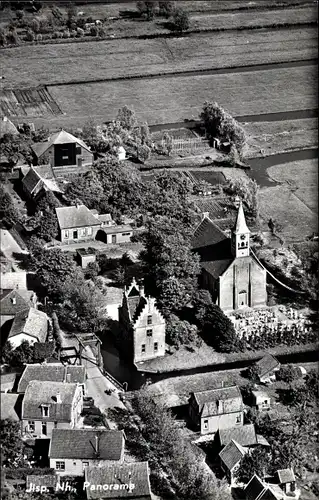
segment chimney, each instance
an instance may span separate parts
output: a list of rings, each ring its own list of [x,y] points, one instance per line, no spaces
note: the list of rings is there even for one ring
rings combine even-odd
[[[144,297],[145,295],[145,291],[144,286],[142,283],[139,287],[139,293],[141,297]]]
[[[99,436],[97,433],[95,436],[95,447],[96,455],[99,456]]]
[[[56,397],[56,402],[57,404],[61,404],[62,402],[61,396],[59,392],[57,392]]]

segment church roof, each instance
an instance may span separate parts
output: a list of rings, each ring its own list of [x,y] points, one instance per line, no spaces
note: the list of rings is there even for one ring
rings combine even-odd
[[[224,272],[234,260],[231,250],[231,240],[207,217],[205,217],[196,229],[192,241],[192,249],[200,254],[202,268],[206,270],[209,274],[213,275],[216,279],[224,273]]]
[[[247,226],[242,203],[241,201],[238,210],[236,221],[233,230],[236,233],[241,233],[245,234],[250,233],[250,232]]]

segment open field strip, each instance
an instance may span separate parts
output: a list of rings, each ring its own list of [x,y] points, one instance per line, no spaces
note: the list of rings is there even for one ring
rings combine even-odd
[[[314,118],[308,118],[300,120],[290,120],[266,122],[242,123],[248,136],[248,142],[249,150],[246,156],[252,158],[265,155],[267,156],[287,151],[313,148],[318,147],[318,119]]]
[[[163,79],[159,83],[158,79],[125,81],[72,85],[48,88],[51,94],[68,118],[74,117],[74,123],[79,126],[93,115],[96,119],[105,121],[114,119],[119,108],[125,105],[132,107],[135,111],[139,120],[146,121],[150,124],[175,122],[187,119],[197,119],[205,100],[215,100],[222,106],[231,111],[233,115],[238,116],[242,115],[316,108],[317,104],[317,69],[312,65],[303,67],[221,75],[203,75],[188,77],[174,77]]]
[[[270,33],[266,31],[237,32],[231,37],[224,32],[201,35],[194,35],[190,37],[146,40],[112,40],[96,42],[71,43],[24,46],[3,50],[1,54],[1,71],[5,78],[5,87],[13,86],[64,83],[75,81],[106,79],[134,75],[144,75],[216,68],[273,63],[286,61],[307,60],[317,57],[317,31],[314,27],[294,30],[287,29],[275,30]]]

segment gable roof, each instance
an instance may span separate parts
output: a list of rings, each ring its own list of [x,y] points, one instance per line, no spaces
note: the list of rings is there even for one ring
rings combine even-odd
[[[20,421],[21,415],[21,399],[19,394],[9,393],[1,393],[0,399],[1,401],[1,420],[9,419],[15,421]]]
[[[53,429],[49,453],[50,458],[57,459],[61,458],[80,459],[117,460],[122,458],[124,446],[124,432],[116,430],[102,430],[80,429]]]
[[[55,382],[63,382],[84,384],[86,379],[86,369],[84,366],[76,365],[64,365],[57,363],[39,364],[29,364],[25,367],[18,384],[17,392],[24,393],[30,381],[35,380],[46,382],[48,381]]]
[[[77,390],[78,385],[74,383],[52,382],[47,381],[45,384],[41,381],[34,380],[29,382],[24,395],[22,407],[22,419],[31,420],[43,420],[50,421],[71,422],[71,417],[73,400]],[[49,417],[42,417],[42,409],[41,405],[49,405]],[[56,403],[56,397],[58,393],[61,399],[61,403]]]
[[[203,268],[216,279],[223,274],[233,261],[234,257],[231,252],[231,240],[207,217],[204,218],[195,230],[192,241],[192,249],[200,254],[201,264],[202,268]]]
[[[7,116],[3,116],[1,119],[0,126],[0,137],[2,137],[6,134],[19,135],[18,129],[17,128],[14,124]]]
[[[279,478],[279,483],[282,484],[293,482],[295,481],[295,476],[292,468],[287,468],[285,469],[281,469],[277,470],[278,480]]]
[[[262,492],[264,491],[265,487],[264,483],[263,482],[259,477],[257,474],[254,474],[246,486],[245,491],[245,496],[246,500],[257,500]]]
[[[198,405],[200,413],[202,417],[212,415],[222,414],[243,411],[243,403],[242,396],[238,387],[236,386],[231,386],[229,387],[225,387],[204,391],[193,393],[193,395]]]
[[[32,148],[37,156],[38,157],[42,156],[52,145],[63,144],[76,143],[88,151],[91,152],[90,148],[80,139],[65,131],[61,130],[61,131],[57,132],[50,137],[47,141],[41,143],[37,143],[32,146]]]
[[[93,215],[91,211],[84,205],[76,205],[78,206],[61,207],[55,208],[56,213],[60,229],[70,229],[79,227],[94,226],[100,226],[101,224],[97,217]]]
[[[223,449],[219,454],[220,459],[228,469],[230,472],[234,468],[247,452],[247,450],[241,445],[232,439]]]
[[[40,182],[41,184],[41,178],[33,168],[34,167],[30,167],[28,171],[22,181],[22,184],[29,194],[32,194],[35,189]]]
[[[36,338],[40,342],[45,342],[47,336],[48,328],[48,319],[47,314],[32,307],[28,310],[23,310],[17,313],[14,319],[8,338],[8,340],[13,337],[22,333],[30,336]]]
[[[87,467],[85,471],[85,481],[86,481],[93,485],[101,484],[102,485],[107,484],[118,485],[118,489],[106,489],[102,492],[88,488],[86,491],[88,500],[102,499],[112,499],[116,500],[124,498],[150,498],[151,492],[150,487],[148,462],[133,462],[135,463],[114,464],[103,467]],[[126,488],[124,490],[123,485],[129,485],[130,483],[134,485],[134,489],[130,490]]]
[[[280,364],[278,360],[273,356],[268,353],[256,363],[259,369],[259,377],[262,377],[266,375],[272,371],[276,368],[280,366]]]
[[[29,194],[32,194],[38,184],[42,182],[43,187],[51,191],[63,193],[56,181],[51,166],[41,166],[39,167],[30,167],[28,171],[22,181],[23,185]]]
[[[13,290],[2,290],[0,296],[0,312],[1,316],[14,316],[18,313],[22,311],[26,311],[34,305],[33,302],[34,292],[26,290],[20,290],[17,289]]]
[[[223,429],[219,429],[218,433],[221,445],[224,446],[228,444],[231,440],[235,440],[238,443],[243,446],[248,446],[257,445],[258,441],[256,433],[254,424],[249,424],[238,427]]]
[[[0,376],[0,388],[1,392],[4,392],[10,390],[10,392],[13,388],[14,387],[17,376],[17,373],[15,372],[11,372],[13,373],[1,373]]]

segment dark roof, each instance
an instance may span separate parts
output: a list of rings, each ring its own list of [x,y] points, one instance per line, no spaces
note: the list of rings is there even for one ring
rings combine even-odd
[[[231,252],[231,240],[207,217],[205,217],[196,229],[192,241],[192,247],[200,256],[202,269],[203,268],[216,279],[223,274],[233,261],[234,257]]]
[[[59,477],[54,474],[46,474],[48,475],[42,474],[44,475],[27,475],[26,480],[26,488],[29,489],[31,484],[34,486],[41,486],[49,488],[53,488],[55,489],[59,481]]]
[[[270,487],[266,487],[258,499],[259,500],[281,500],[284,498],[284,494],[280,494],[279,498],[276,494],[274,493]]]
[[[28,383],[33,380],[43,381],[77,383],[84,384],[86,379],[86,370],[84,366],[76,365],[69,365],[65,366],[58,363],[47,364],[32,364],[26,365],[19,382],[17,391],[20,393],[25,393]]]
[[[295,481],[295,476],[293,471],[290,467],[289,469],[287,468],[288,469],[283,469],[277,470],[278,480],[279,478],[279,483],[282,484],[293,482]]]
[[[32,298],[35,293],[27,290],[2,290],[0,296],[0,310],[1,316],[14,316],[18,313],[22,311],[26,311],[33,305]]]
[[[50,458],[59,459],[59,458],[68,459],[94,459],[116,461],[122,458],[124,446],[124,435],[123,431],[113,430],[70,429],[53,429],[49,454]],[[98,446],[99,453],[97,456],[96,446]]]
[[[22,419],[31,420],[40,420],[70,422],[73,401],[78,385],[73,383],[48,382],[44,383],[41,381],[30,381],[28,385],[23,399],[22,412]],[[49,417],[42,417],[42,409],[41,405],[49,405]],[[56,400],[57,394],[60,394],[61,403],[57,403]]]
[[[235,440],[238,443],[243,446],[250,446],[258,444],[257,436],[255,430],[254,424],[248,424],[243,426],[226,429],[219,429],[218,433],[221,445],[224,446],[228,444],[231,440]]]
[[[221,460],[230,471],[231,471],[236,464],[241,460],[247,451],[246,449],[234,440],[231,440],[223,449],[219,454],[219,456]]]
[[[261,479],[255,474],[253,476],[248,483],[245,489],[245,496],[246,500],[256,500],[263,491],[265,488],[265,486]]]
[[[42,182],[41,178],[35,170],[34,170],[31,166],[29,170],[23,179],[22,182],[23,185],[28,192],[30,194],[31,194],[39,183]]]
[[[45,342],[47,336],[48,330],[48,318],[45,313],[34,308],[30,308],[27,310],[23,310],[16,314],[8,337],[8,340],[13,337],[22,333],[30,336],[36,338],[38,342]]]
[[[85,481],[86,481],[93,485],[104,485],[116,484],[119,488],[122,486],[123,489],[111,489],[105,489],[102,493],[101,491],[88,489],[86,490],[88,499],[113,499],[115,500],[123,498],[144,498],[151,499],[150,494],[149,471],[147,462],[137,462],[133,463],[117,464],[102,467],[87,467],[85,471]],[[134,489],[123,488],[123,485],[129,485],[130,483],[134,485]]]
[[[256,364],[258,367],[260,371],[259,372],[259,377],[262,377],[273,371],[276,368],[280,366],[279,362],[275,357],[270,354],[266,354],[264,357],[259,360]]]
[[[225,387],[194,393],[194,397],[199,407],[199,411],[202,416],[206,416],[236,412],[243,410],[243,405],[242,396],[238,387],[236,386],[232,386],[228,387]]]
[[[89,146],[86,145],[82,140],[63,130],[62,130],[52,135],[47,141],[46,141],[32,145],[32,148],[37,156],[38,157],[42,156],[52,145],[59,144],[65,144],[76,143],[91,153]]]
[[[100,226],[101,224],[97,217],[93,215],[91,211],[84,205],[76,205],[78,206],[60,207],[55,209],[60,229],[70,229],[79,227],[94,226]]]

